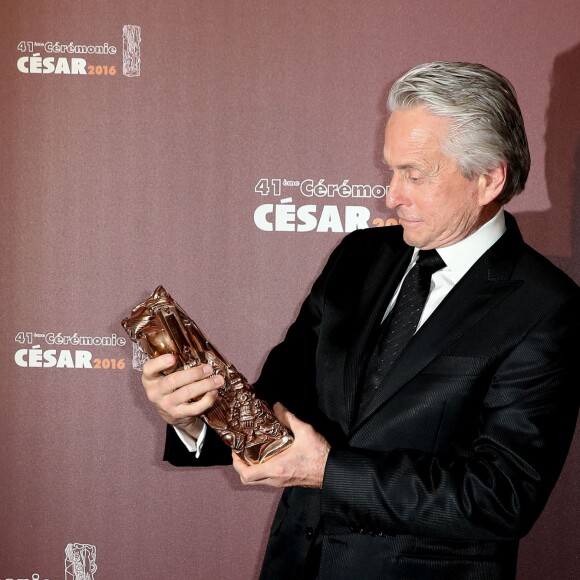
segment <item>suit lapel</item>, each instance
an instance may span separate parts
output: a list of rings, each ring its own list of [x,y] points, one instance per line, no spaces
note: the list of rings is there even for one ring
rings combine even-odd
[[[374,343],[374,339],[389,301],[409,264],[414,249],[404,243],[394,250],[387,245],[379,250],[379,256],[374,266],[370,269],[361,294],[353,328],[352,339],[345,360],[344,382],[347,417],[350,426],[355,418],[358,395],[357,390],[361,382],[361,375],[364,370],[369,346]]]
[[[365,409],[360,410],[353,425],[354,429],[358,428],[435,358],[460,338],[462,334],[475,325],[521,285],[520,281],[510,279],[516,261],[521,254],[523,241],[513,218],[506,213],[507,231],[474,265],[452,290],[414,336]]]

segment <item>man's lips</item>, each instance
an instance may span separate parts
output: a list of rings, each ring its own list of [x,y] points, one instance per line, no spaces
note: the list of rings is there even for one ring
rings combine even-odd
[[[414,218],[406,218],[402,217],[398,217],[400,225],[412,227],[416,226],[421,223],[421,220]]]

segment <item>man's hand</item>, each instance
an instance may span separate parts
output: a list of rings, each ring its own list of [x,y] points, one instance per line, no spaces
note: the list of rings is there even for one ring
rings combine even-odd
[[[327,459],[330,447],[326,439],[314,430],[312,426],[299,420],[280,403],[275,403],[274,412],[280,422],[293,432],[295,440],[292,446],[275,457],[262,464],[249,466],[232,452],[233,465],[244,485],[267,485],[275,487],[284,487],[295,486],[315,488],[321,488]]]
[[[212,376],[213,370],[210,365],[199,365],[190,369],[176,371],[166,376],[161,373],[175,364],[175,355],[167,354],[149,360],[145,363],[142,378],[142,382],[148,398],[160,414],[164,421],[181,429],[197,440],[204,423],[197,416],[208,410],[216,401],[218,394],[218,388],[224,384],[224,379],[220,375]]]

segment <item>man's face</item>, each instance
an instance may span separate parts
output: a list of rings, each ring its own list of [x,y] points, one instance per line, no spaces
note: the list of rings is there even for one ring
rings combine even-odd
[[[388,208],[396,210],[400,223],[404,229],[404,239],[410,245],[424,250],[451,245],[469,235],[484,223],[484,207],[480,202],[484,178],[480,176],[468,181],[460,172],[456,161],[442,152],[441,146],[450,122],[448,119],[431,114],[423,106],[410,109],[393,112],[387,122],[385,133],[384,159],[392,174],[386,202]]]

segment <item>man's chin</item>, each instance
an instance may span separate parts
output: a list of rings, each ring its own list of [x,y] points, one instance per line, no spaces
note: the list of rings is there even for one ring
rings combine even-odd
[[[421,248],[426,242],[425,237],[420,232],[416,230],[412,227],[406,227],[402,222],[401,224],[403,227],[403,238],[405,242],[409,245],[414,247]]]

